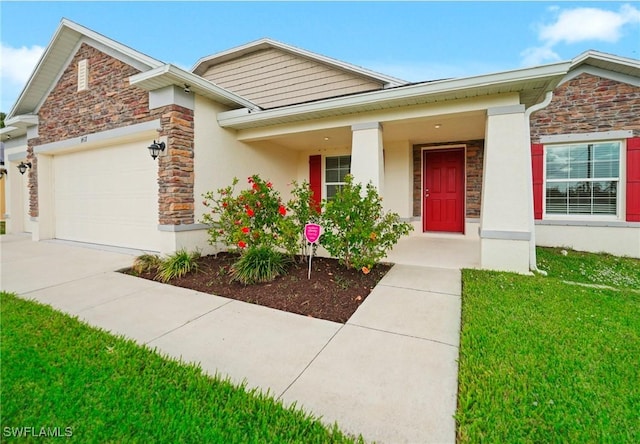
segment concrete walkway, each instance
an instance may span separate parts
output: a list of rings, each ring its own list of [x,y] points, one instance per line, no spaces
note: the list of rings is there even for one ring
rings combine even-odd
[[[128,337],[170,356],[200,363],[206,372],[227,375],[233,380],[267,391],[287,404],[292,402],[330,424],[336,420],[343,431],[363,435],[365,440],[383,443],[455,443],[455,420],[461,300],[460,271],[455,269],[442,269],[405,265],[395,265],[345,325],[301,316],[128,276],[114,271],[131,265],[135,253],[90,248],[54,242],[32,242],[27,236],[5,235],[0,238],[2,270],[0,288],[43,303],[78,317],[90,324]]]

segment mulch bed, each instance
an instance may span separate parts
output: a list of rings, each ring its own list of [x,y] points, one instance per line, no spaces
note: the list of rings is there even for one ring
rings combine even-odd
[[[311,278],[308,279],[308,262],[295,262],[289,268],[289,272],[269,283],[250,285],[230,281],[229,269],[238,256],[227,253],[215,255],[205,256],[198,259],[198,270],[183,277],[171,280],[169,284],[194,290],[307,316],[341,323],[345,323],[367,297],[378,282],[391,268],[391,264],[377,264],[367,275],[358,270],[348,270],[334,259],[313,257]],[[154,280],[155,272],[138,275],[143,278]],[[135,274],[130,270],[126,270],[127,274]]]

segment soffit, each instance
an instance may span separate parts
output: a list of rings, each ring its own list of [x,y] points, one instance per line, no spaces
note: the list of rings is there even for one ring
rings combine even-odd
[[[255,112],[239,110],[218,114],[218,121],[221,126],[237,129],[246,129],[332,117],[405,107],[504,94],[519,93],[520,103],[528,107],[540,102],[547,91],[553,90],[568,70],[569,62],[541,67],[462,79],[456,79],[410,85],[348,96],[321,100],[314,102]]]

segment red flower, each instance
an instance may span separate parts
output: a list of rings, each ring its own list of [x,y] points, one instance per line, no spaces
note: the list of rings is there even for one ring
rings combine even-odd
[[[246,234],[247,233],[249,233],[250,229],[247,227],[243,227],[242,230],[242,232]]]
[[[225,208],[229,205],[228,204],[227,202],[223,202],[222,206]]]
[[[272,188],[272,184],[271,182],[267,182],[266,186],[269,188]]]
[[[249,208],[246,212],[249,217],[253,217],[255,213],[254,212],[253,210]]]
[[[244,248],[247,246],[245,242],[243,241],[239,241],[237,245],[238,245],[238,247],[243,249]]]
[[[279,213],[283,216],[287,215],[286,214],[286,208],[282,205],[280,205],[279,209]]]
[[[253,190],[257,190],[256,191],[260,188],[258,184],[256,183],[255,182],[252,186]]]
[[[253,179],[250,175],[250,177],[248,177],[248,183],[253,183]]]

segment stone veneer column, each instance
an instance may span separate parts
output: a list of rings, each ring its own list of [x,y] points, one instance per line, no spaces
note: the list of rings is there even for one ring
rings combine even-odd
[[[158,157],[159,165],[158,179],[159,189],[159,225],[186,225],[194,223],[194,134],[193,111],[178,105],[169,105],[153,111],[160,115],[162,128],[161,135],[166,138],[167,153]]]
[[[351,165],[351,173],[356,181],[365,185],[370,182],[376,187],[380,196],[384,195],[384,162],[383,153],[382,130],[380,123],[376,122],[357,124],[352,126],[352,142]]]

